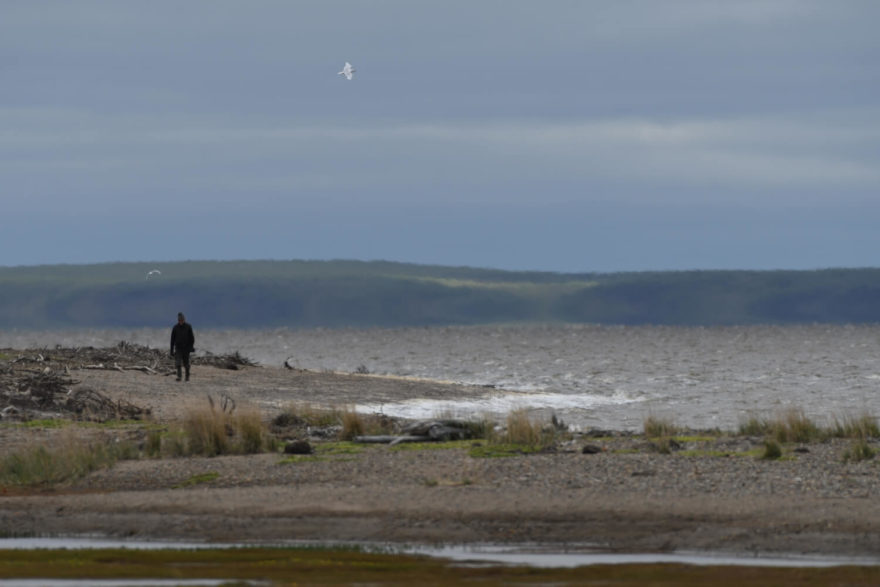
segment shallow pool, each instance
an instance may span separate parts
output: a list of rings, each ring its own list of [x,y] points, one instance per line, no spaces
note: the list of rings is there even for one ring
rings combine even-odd
[[[573,567],[604,564],[633,564],[672,563],[698,565],[726,565],[777,567],[811,567],[816,568],[849,565],[880,566],[880,558],[828,557],[798,554],[765,556],[757,554],[749,556],[719,552],[625,553],[603,551],[590,544],[564,545],[517,544],[512,545],[480,544],[430,546],[392,543],[350,543],[293,541],[277,543],[219,543],[121,540],[83,537],[56,538],[0,538],[0,549],[94,549],[117,548],[140,549],[168,549],[177,550],[258,547],[358,547],[379,552],[395,552],[403,554],[416,554],[448,559],[465,564],[486,564],[523,565],[537,567]],[[70,582],[57,582],[58,585],[77,585]],[[10,585],[1,580],[0,585]]]

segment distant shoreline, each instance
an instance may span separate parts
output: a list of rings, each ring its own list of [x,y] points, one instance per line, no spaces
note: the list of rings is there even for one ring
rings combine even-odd
[[[330,261],[187,261],[163,263],[115,263],[26,267],[0,267],[0,284],[6,301],[0,309],[0,328],[125,328],[158,327],[173,321],[177,311],[199,310],[195,323],[203,328],[346,328],[547,323],[698,326],[770,324],[880,324],[880,268],[851,268],[808,270],[709,270],[602,273],[558,273],[546,271],[512,271],[385,262]]]

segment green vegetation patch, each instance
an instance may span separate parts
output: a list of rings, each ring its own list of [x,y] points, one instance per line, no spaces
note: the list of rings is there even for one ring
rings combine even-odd
[[[66,442],[59,442],[57,446],[48,447],[42,444],[11,453],[0,459],[0,486],[52,486],[72,481],[81,478],[98,469],[110,467],[118,460],[136,456],[137,450],[129,443],[93,443],[73,440]]]
[[[70,420],[62,419],[35,419],[20,422],[4,423],[4,426],[20,427],[25,428],[54,429],[58,429],[67,427],[73,424]]]
[[[687,443],[713,443],[717,441],[720,435],[716,436],[698,435],[686,436],[688,435],[678,435],[673,437],[674,440],[682,444]]]
[[[672,437],[680,433],[680,428],[670,419],[651,415],[646,418],[643,423],[643,432],[645,436],[651,438],[668,437]]]
[[[394,445],[388,448],[395,451],[428,450],[463,450],[468,449],[474,446],[474,440],[456,440],[454,441],[430,442],[405,442]]]
[[[192,487],[198,485],[212,482],[218,479],[221,475],[217,472],[213,471],[194,475],[182,482],[173,486],[172,489],[178,489]]]

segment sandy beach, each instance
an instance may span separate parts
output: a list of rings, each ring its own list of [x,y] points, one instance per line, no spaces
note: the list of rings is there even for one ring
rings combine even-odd
[[[833,440],[786,447],[783,459],[765,460],[753,455],[764,439],[741,436],[684,438],[666,455],[641,435],[580,435],[561,442],[551,452],[502,458],[474,458],[465,444],[442,450],[366,443],[356,452],[293,460],[282,454],[124,460],[69,484],[49,489],[4,488],[0,503],[0,527],[5,537],[75,535],[230,542],[355,541],[421,543],[540,543],[569,548],[592,547],[621,552],[707,551],[754,555],[794,554],[865,557],[880,557],[880,465],[876,459],[844,462],[851,440]],[[177,383],[172,376],[129,370],[72,370],[76,384],[150,409],[153,426],[179,419],[186,406],[227,395],[240,406],[256,407],[267,422],[294,401],[324,406],[430,397],[467,397],[487,390],[450,384],[373,376],[255,367],[233,370],[196,365],[191,383]],[[67,429],[1,424],[0,453],[5,455],[25,445],[62,443]],[[132,431],[96,428],[89,432],[111,441]],[[584,453],[586,444],[599,452]]]

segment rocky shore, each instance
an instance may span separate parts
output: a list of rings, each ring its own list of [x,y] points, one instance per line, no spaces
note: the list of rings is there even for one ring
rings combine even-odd
[[[569,438],[547,453],[481,459],[470,454],[476,439],[444,448],[368,445],[347,452],[294,456],[280,454],[123,460],[64,486],[42,489],[3,487],[0,499],[0,533],[7,536],[95,535],[131,538],[249,542],[272,542],[293,540],[431,543],[538,543],[631,552],[710,551],[754,555],[803,554],[829,556],[880,557],[880,464],[877,459],[844,460],[852,441],[832,440],[785,446],[782,459],[760,459],[763,437],[690,435],[678,438],[671,450],[638,435],[595,435]],[[144,407],[154,424],[178,419],[186,404],[224,395],[257,408],[267,420],[292,401],[331,406],[406,398],[468,396],[486,391],[450,384],[249,366],[237,370],[204,364],[193,368],[193,381],[185,385],[159,373],[120,369],[74,369],[75,388],[86,387],[110,399]],[[70,428],[28,427],[6,421],[0,423],[0,456],[36,443],[62,442]],[[132,432],[97,427],[81,430],[114,441],[114,435]]]

